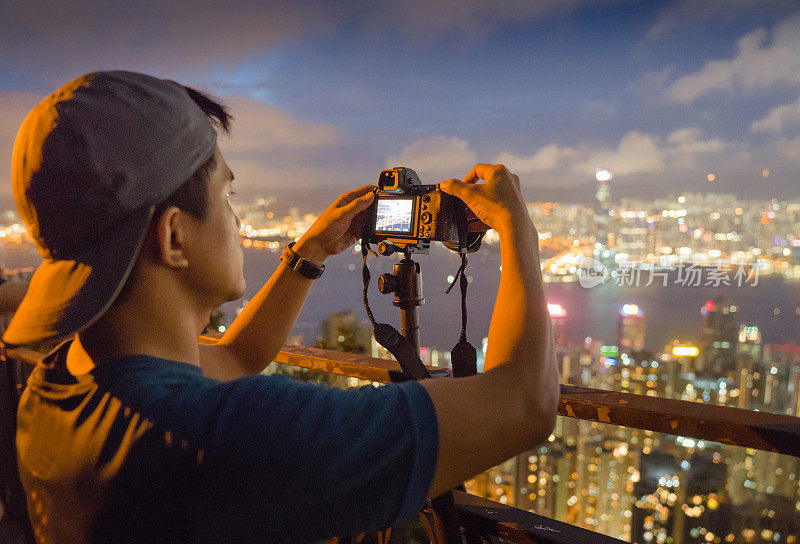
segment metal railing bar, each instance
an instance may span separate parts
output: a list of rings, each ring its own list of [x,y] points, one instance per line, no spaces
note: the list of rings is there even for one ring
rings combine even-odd
[[[533,544],[621,544],[625,541],[537,514],[499,503],[456,490],[453,491],[461,525],[483,534],[491,534],[516,543]]]

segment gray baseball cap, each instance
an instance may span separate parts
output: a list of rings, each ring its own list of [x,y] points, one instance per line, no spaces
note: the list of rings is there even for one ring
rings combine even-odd
[[[111,306],[132,270],[156,206],[180,186],[215,152],[216,132],[208,117],[180,84],[142,74],[119,71],[89,73],[61,87],[38,104],[25,118],[16,138],[12,158],[12,185],[17,208],[44,261],[34,273],[27,293],[4,334],[2,342],[11,345],[64,341],[93,323]]]

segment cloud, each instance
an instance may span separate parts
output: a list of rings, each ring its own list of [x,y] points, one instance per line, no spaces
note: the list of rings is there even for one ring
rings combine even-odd
[[[704,140],[700,128],[688,127],[673,132],[664,138],[632,130],[624,135],[615,148],[605,148],[583,143],[573,148],[552,142],[536,150],[529,156],[502,150],[493,161],[507,165],[509,169],[521,175],[532,174],[566,172],[582,179],[593,174],[598,167],[608,168],[616,175],[622,177],[643,173],[661,172],[667,169],[668,165],[689,168],[693,166],[695,155],[719,153],[727,148],[727,144],[719,139]],[[397,155],[386,160],[386,167],[406,165],[415,169],[427,183],[426,178],[440,179],[468,171],[478,160],[478,155],[471,149],[468,141],[454,136],[448,137],[440,135],[419,140],[406,147]]]
[[[703,141],[700,129],[688,128],[672,133],[667,140],[637,131],[632,131],[623,136],[616,148],[603,148],[587,144],[569,147],[554,143],[548,144],[536,150],[529,156],[502,151],[493,160],[508,166],[510,170],[521,175],[551,173],[576,179],[584,179],[588,176],[593,176],[597,167],[609,168],[615,175],[623,177],[635,174],[663,171],[667,169],[667,161],[678,159],[684,164],[690,164],[693,154],[714,152],[723,147],[717,140]],[[479,160],[476,152],[471,149],[468,140],[440,135],[418,140],[404,148],[398,155],[387,158],[386,168],[404,165],[414,168],[426,184],[450,177],[463,175]]]
[[[178,0],[169,2],[88,0],[80,2],[47,2],[32,0],[16,2],[4,2],[0,8],[0,48],[4,54],[0,66],[6,63],[22,74],[29,70],[31,75],[50,84],[93,70],[115,68],[142,71],[165,75],[184,74],[250,58],[275,49],[311,27],[317,32],[324,32],[336,18],[336,12],[309,1],[283,2],[252,2],[232,0],[223,7],[218,2]]]
[[[386,2],[361,1],[348,3],[305,0],[282,1],[272,0],[263,1],[231,0],[223,6],[210,0],[175,0],[171,2],[107,0],[87,0],[80,2],[49,2],[41,0],[0,2],[0,66],[49,85],[98,69],[126,69],[168,76],[184,76],[207,70],[228,72],[229,77],[238,75],[235,65],[274,52],[300,37],[333,37],[347,24],[364,31],[380,33],[382,39],[401,31],[405,40],[417,38],[426,43],[446,32],[470,32],[470,40],[476,35],[486,35],[504,24],[556,16],[586,5],[596,6],[597,0],[514,0],[498,3],[491,0],[397,0]]]
[[[343,133],[338,127],[321,123],[301,121],[293,118],[284,111],[255,99],[241,96],[234,96],[221,99],[229,106],[234,118],[231,142],[237,153],[262,153],[289,148],[312,148],[334,146],[342,141]]]
[[[336,157],[346,155],[347,138],[339,127],[323,123],[296,119],[284,111],[249,97],[231,96],[223,98],[235,119],[230,138],[220,138],[220,146],[226,160],[236,176],[237,192],[244,198],[253,195],[266,195],[278,192],[285,193],[323,183],[330,185],[333,177],[332,173],[342,166]],[[339,183],[344,187],[347,182],[342,179]]]
[[[346,155],[346,139],[342,130],[332,125],[300,120],[279,109],[247,97],[234,96],[224,99],[235,119],[231,138],[220,137],[220,146],[229,165],[236,175],[237,191],[245,198],[254,194],[271,194],[288,186],[295,188],[319,185],[321,180],[330,180],[332,167],[341,167],[336,157]],[[10,172],[13,143],[20,125],[27,113],[44,97],[38,94],[19,92],[0,92],[0,197],[10,204],[11,192]],[[347,180],[340,183],[342,191],[347,188]]]
[[[453,176],[453,171],[464,171],[474,162],[493,161],[503,163],[520,176],[524,194],[535,195],[537,199],[553,199],[571,202],[590,199],[596,169],[604,166],[614,173],[615,199],[625,195],[644,198],[666,194],[669,190],[728,191],[754,198],[764,196],[751,184],[753,176],[759,176],[763,168],[769,167],[772,171],[770,190],[789,195],[794,188],[789,178],[784,180],[780,172],[791,172],[794,165],[800,165],[800,138],[789,139],[785,138],[759,144],[725,139],[719,136],[706,134],[699,126],[685,126],[662,134],[638,130],[631,130],[607,144],[593,141],[551,142],[532,148],[529,153],[505,150],[493,155],[487,155],[480,142],[456,137],[439,136],[418,140],[384,163],[388,166],[406,165],[419,171],[424,182],[431,183]],[[706,178],[711,171],[716,175],[717,181],[712,188]],[[439,171],[436,177],[423,173],[422,168]],[[450,170],[441,172],[446,163],[456,166]]]
[[[617,176],[624,176],[632,174],[654,172],[663,170],[666,166],[662,152],[659,148],[655,137],[636,131],[631,131],[623,136],[616,149],[603,149],[590,152],[585,160],[574,165],[571,170],[577,174],[594,174],[596,168],[601,167],[609,169]]]
[[[683,29],[688,25],[698,26],[710,20],[716,21],[740,19],[761,13],[769,13],[776,14],[796,8],[796,0],[705,0],[701,3],[694,0],[680,0],[667,4],[660,12],[656,21],[649,31],[647,37],[653,41],[667,34]]]
[[[490,33],[506,23],[518,23],[530,20],[547,18],[570,12],[581,6],[598,4],[597,0],[540,0],[533,2],[529,0],[509,0],[502,2],[491,0],[397,0],[393,2],[376,3],[381,7],[368,16],[374,27],[379,28],[399,24],[405,33],[428,39],[435,38],[448,31],[469,32],[470,39]]]
[[[690,104],[706,94],[723,91],[740,91],[746,93],[781,86],[800,87],[800,15],[796,15],[775,26],[770,40],[770,34],[764,29],[759,29],[744,36],[738,42],[736,56],[730,59],[709,61],[697,72],[683,76],[667,87],[665,94],[668,101],[685,104]]]
[[[545,146],[540,149],[531,156],[527,157],[516,155],[506,151],[500,153],[495,159],[496,163],[504,164],[512,171],[522,174],[554,170],[566,161],[576,156],[576,150],[568,147],[562,147],[554,143]]]
[[[381,163],[379,156],[353,142],[346,132],[338,126],[299,118],[285,111],[255,99],[239,95],[223,97],[234,118],[230,138],[220,137],[220,147],[228,164],[234,173],[238,202],[247,202],[256,197],[277,196],[279,208],[293,207],[318,212],[325,208],[340,193],[368,183],[375,183]]]
[[[702,130],[696,127],[685,127],[674,131],[669,134],[666,139],[667,146],[663,150],[669,155],[691,155],[699,153],[718,153],[723,151],[729,147],[727,143],[717,138],[713,138],[709,140],[702,140],[703,133]]]
[[[624,135],[616,149],[592,151],[585,162],[577,164],[573,167],[573,171],[589,174],[594,172],[597,167],[607,168],[620,177],[644,173],[662,172],[668,169],[677,170],[690,170],[697,167],[697,155],[708,155],[717,154],[729,149],[730,144],[717,138],[703,139],[703,131],[696,127],[685,127],[673,131],[664,138],[636,131],[631,131]]]
[[[713,155],[722,153],[736,146],[719,138],[703,139],[703,131],[696,127],[685,127],[676,130],[667,135],[664,142],[660,147],[663,158],[669,169],[690,171],[698,168],[698,155]]]
[[[235,173],[236,181],[237,200],[241,202],[248,202],[252,197],[277,195],[283,198],[295,199],[299,195],[312,188],[320,189],[321,185],[331,180],[332,168],[322,165],[306,164],[302,161],[287,161],[282,163],[277,161],[263,160],[228,159],[226,154],[226,161]],[[330,187],[325,187],[324,196],[321,201],[302,202],[297,201],[292,205],[304,207],[316,207],[323,203],[327,204],[330,200]],[[341,192],[356,185],[337,187],[334,191]],[[240,183],[245,184],[243,189]]]
[[[800,123],[800,96],[795,102],[778,106],[770,109],[766,116],[753,122],[750,129],[756,132],[781,132],[786,124],[795,124]]]
[[[460,177],[466,174],[477,161],[477,155],[469,147],[468,141],[454,136],[450,137],[439,135],[418,140],[402,149],[398,155],[389,157],[386,161],[386,167],[407,166],[413,168],[420,176],[424,183],[434,183],[446,178]]]
[[[730,148],[731,144],[717,138],[704,139],[702,130],[696,127],[684,127],[671,132],[665,138],[635,130],[625,134],[615,148],[601,147],[590,144],[579,144],[574,147],[567,147],[552,143],[544,146],[529,156],[516,155],[505,151],[496,156],[496,161],[507,165],[511,170],[521,174],[552,172],[559,170],[566,170],[583,179],[594,174],[596,169],[600,167],[609,168],[618,178],[639,174],[661,172],[671,169],[695,169],[697,155],[709,155],[722,153]]]

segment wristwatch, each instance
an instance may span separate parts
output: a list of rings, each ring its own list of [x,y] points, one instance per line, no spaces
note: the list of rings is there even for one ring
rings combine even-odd
[[[303,276],[309,279],[316,279],[321,276],[325,269],[325,265],[318,265],[298,255],[293,249],[295,242],[291,242],[284,249],[281,256],[281,260],[287,263],[288,266]]]

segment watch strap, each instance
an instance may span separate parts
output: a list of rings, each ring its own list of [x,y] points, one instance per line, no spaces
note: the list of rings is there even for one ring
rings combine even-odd
[[[318,265],[298,255],[293,249],[295,242],[291,242],[284,249],[281,256],[281,260],[287,263],[287,265],[301,275],[309,279],[316,279],[321,276],[325,269],[325,265]]]

